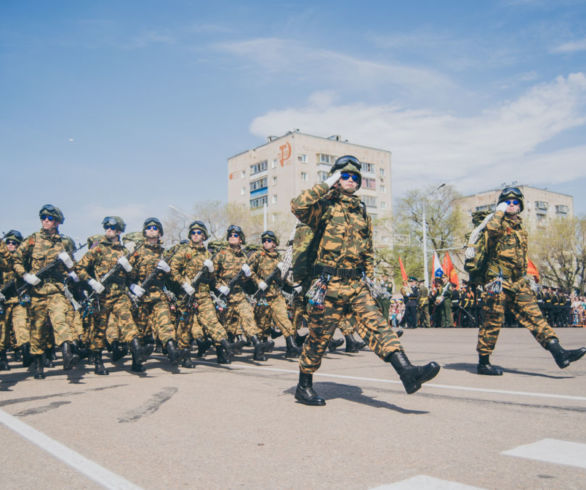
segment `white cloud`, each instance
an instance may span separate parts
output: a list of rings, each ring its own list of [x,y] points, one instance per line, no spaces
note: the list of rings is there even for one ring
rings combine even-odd
[[[297,127],[303,132],[325,136],[340,134],[353,142],[392,150],[393,173],[396,190],[421,187],[422,183],[443,182],[453,183],[463,192],[472,191],[513,180],[536,184],[567,181],[586,176],[586,146],[577,146],[550,153],[539,152],[539,146],[566,130],[586,124],[586,77],[581,72],[564,77],[560,77],[548,84],[537,85],[515,100],[506,102],[471,117],[461,117],[429,110],[411,110],[390,105],[334,104],[330,95],[316,94],[305,107],[272,111],[253,120],[250,129],[256,135],[280,134]]]
[[[558,46],[554,47],[551,51],[555,53],[569,53],[581,51],[586,51],[586,37],[585,39],[564,43]]]

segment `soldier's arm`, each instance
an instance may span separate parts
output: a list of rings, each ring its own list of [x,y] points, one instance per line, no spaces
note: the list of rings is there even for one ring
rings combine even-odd
[[[25,240],[17,250],[14,256],[14,270],[19,276],[23,276],[27,271],[25,268],[25,265],[29,260],[32,253],[32,248],[35,246],[30,237],[29,239]]]
[[[74,270],[80,279],[80,280],[85,281],[89,280],[91,277],[89,271],[93,269],[95,259],[98,248],[94,248],[86,252],[79,262],[76,263]],[[94,278],[98,280],[100,278]]]
[[[487,222],[486,227],[488,234],[492,237],[500,234],[503,232],[504,228],[503,220],[505,216],[505,212],[499,210],[494,213],[491,219]]]
[[[291,209],[293,213],[301,222],[306,224],[315,230],[318,226],[321,217],[326,207],[326,203],[321,199],[328,193],[330,189],[328,185],[324,183],[320,183],[304,191],[297,197],[291,201]]]
[[[368,236],[366,249],[363,253],[364,264],[366,275],[370,278],[374,278],[374,254],[373,241],[372,224],[371,220],[369,216],[367,216]]]
[[[181,250],[176,252],[169,262],[170,269],[170,276],[172,280],[180,284],[190,280],[191,279],[186,278],[185,274],[187,258],[187,250]]]

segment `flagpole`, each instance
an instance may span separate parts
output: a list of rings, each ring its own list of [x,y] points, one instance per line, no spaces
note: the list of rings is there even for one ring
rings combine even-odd
[[[424,275],[425,285],[428,290],[429,288],[428,268],[427,261],[427,231],[426,221],[425,202],[423,202],[423,219],[422,223],[423,231],[423,257]]]

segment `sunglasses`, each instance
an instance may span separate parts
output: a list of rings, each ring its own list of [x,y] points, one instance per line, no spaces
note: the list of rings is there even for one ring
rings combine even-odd
[[[147,230],[153,230],[157,231],[159,230],[158,226],[154,225],[150,225],[145,228]]]
[[[240,235],[237,233],[232,233],[228,236],[231,237],[238,237],[239,239]]]
[[[56,218],[50,215],[49,215],[44,214],[40,216],[41,221],[45,221],[46,220],[50,221],[54,221],[55,219]]]
[[[263,238],[262,241],[262,243],[269,242],[273,242],[274,240],[270,238]]]
[[[13,240],[6,240],[6,244],[9,245],[18,245],[18,242]]]
[[[344,172],[344,173],[341,174],[341,179],[343,180],[347,180],[351,178],[356,183],[358,183],[359,179],[359,177],[357,174],[353,174]]]
[[[115,225],[106,224],[105,226],[104,224],[104,229],[107,230],[116,230],[117,228],[117,226]]]
[[[191,235],[201,235],[202,233],[202,231],[200,230],[192,230],[191,233]]]
[[[517,205],[521,202],[520,201],[515,199],[516,200],[507,200],[505,201],[507,205],[512,205],[510,204]]]

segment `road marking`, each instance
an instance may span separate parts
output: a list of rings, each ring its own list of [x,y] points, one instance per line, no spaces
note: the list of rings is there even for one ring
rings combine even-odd
[[[1,410],[0,411],[0,422],[12,430],[61,461],[75,469],[93,481],[108,489],[125,490],[140,490],[140,487],[101,466],[37,430],[19,420],[15,417]]]
[[[435,478],[424,475],[419,475],[408,479],[398,482],[377,487],[370,490],[419,490],[423,489],[430,490],[480,490],[480,487],[471,486],[450,481]]]
[[[465,391],[483,393],[501,394],[515,396],[521,396],[543,398],[548,398],[569,400],[582,401],[586,402],[586,397],[582,396],[577,396],[557,394],[516,391],[471,387],[455,385],[447,385],[430,383],[426,383],[425,388],[431,388],[460,391]],[[352,376],[317,372],[313,376],[353,380],[402,385],[402,381],[377,378]],[[277,368],[257,366],[242,363],[234,363],[228,366],[222,365],[226,369],[234,370],[243,369],[249,369],[274,372],[287,373],[298,375],[300,371]],[[196,363],[213,366],[217,366],[216,363],[205,361],[196,361]]]
[[[505,455],[519,457],[551,463],[577,467],[586,469],[586,444],[552,439],[545,439],[528,445],[523,445],[501,453]]]

